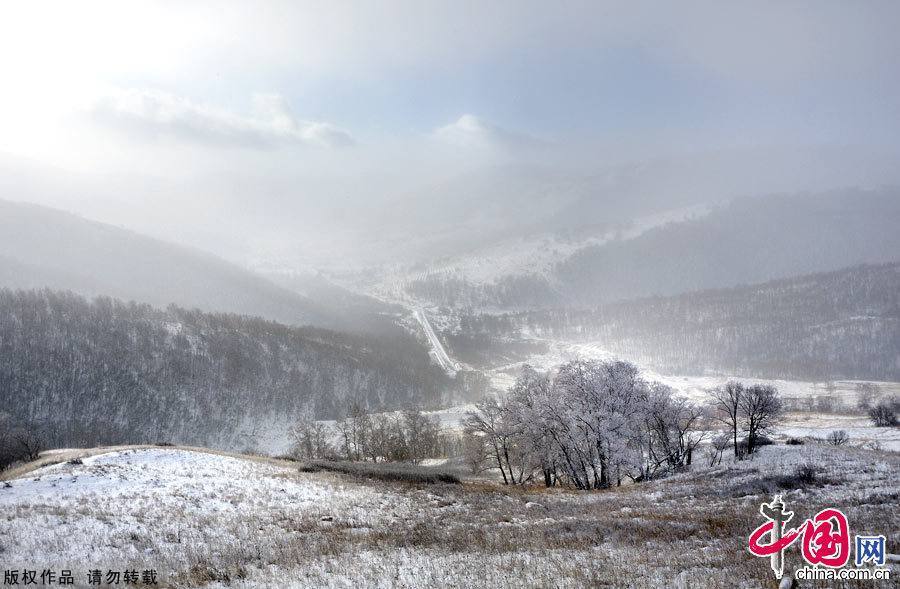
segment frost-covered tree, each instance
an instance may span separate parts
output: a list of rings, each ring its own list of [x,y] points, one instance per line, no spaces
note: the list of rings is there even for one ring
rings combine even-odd
[[[730,381],[723,386],[713,389],[711,393],[715,415],[728,429],[731,436],[734,454],[735,458],[740,458],[740,451],[738,437],[741,426],[741,408],[746,391],[744,385],[736,381]]]
[[[625,477],[636,481],[688,466],[693,452],[703,437],[695,430],[702,411],[683,400],[675,398],[671,388],[644,382],[634,365],[626,362],[605,362],[578,360],[563,365],[551,376],[526,367],[507,396],[500,401],[490,399],[479,405],[478,410],[467,417],[467,432],[483,437],[487,452],[500,470],[505,482],[526,483],[534,473],[540,473],[546,486],[551,486],[562,480],[579,489],[601,488],[620,483]]]
[[[504,410],[500,403],[494,398],[490,397],[476,404],[476,411],[468,412],[463,422],[465,434],[469,436],[483,436],[489,459],[496,464],[501,474],[504,484],[514,484],[512,459],[515,454],[513,447],[515,443],[513,433]]]
[[[874,404],[877,397],[880,396],[880,387],[874,383],[868,382],[861,382],[856,384],[856,405],[858,410],[864,414],[868,413]]]
[[[744,423],[744,428],[747,433],[747,453],[751,455],[757,446],[761,436],[772,428],[780,418],[783,410],[777,389],[770,385],[756,384],[746,388],[739,405],[740,415]]]
[[[297,458],[308,459],[324,459],[332,457],[336,454],[330,440],[332,432],[322,423],[314,420],[307,414],[300,419],[289,431],[292,442],[291,454]]]
[[[704,439],[706,433],[697,431],[697,426],[703,415],[702,409],[689,403],[686,399],[674,396],[674,391],[668,386],[656,384],[651,386],[651,394],[646,419],[648,435],[648,457],[645,475],[649,478],[662,466],[671,471],[679,470],[691,465],[694,451]]]
[[[869,410],[869,416],[875,426],[880,427],[892,427],[898,424],[897,415],[897,407],[898,403],[896,398],[882,399],[882,400]]]
[[[724,451],[731,443],[729,436],[723,434],[715,437],[711,440],[707,451],[707,455],[710,467],[712,467],[721,464],[722,455]]]
[[[835,430],[830,432],[826,438],[829,444],[836,446],[840,446],[845,444],[849,441],[850,437],[845,430]]]
[[[541,373],[526,365],[516,382],[510,390],[503,407],[505,418],[512,430],[515,441],[515,447],[518,457],[519,481],[530,479],[534,471],[539,471],[546,487],[555,486],[557,479],[557,450],[554,446],[550,423],[545,418],[544,411],[553,395],[552,383],[547,374]]]

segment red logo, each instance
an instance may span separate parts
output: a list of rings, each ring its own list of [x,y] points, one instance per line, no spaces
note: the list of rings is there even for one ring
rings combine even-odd
[[[760,512],[768,521],[757,528],[749,537],[749,551],[757,557],[771,557],[771,566],[777,579],[782,578],[784,565],[783,551],[802,536],[802,556],[811,565],[822,565],[826,567],[837,568],[845,566],[850,558],[850,538],[847,518],[840,510],[833,508],[822,509],[812,518],[795,528],[785,528],[785,524],[793,518],[793,512],[784,511],[785,504],[778,495],[771,503],[761,505]]]

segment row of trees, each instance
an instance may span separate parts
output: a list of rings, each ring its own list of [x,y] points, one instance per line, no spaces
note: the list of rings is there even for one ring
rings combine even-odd
[[[524,484],[541,475],[546,486],[553,486],[561,482],[579,489],[604,488],[626,480],[640,481],[685,468],[691,464],[693,452],[705,437],[705,428],[699,427],[705,418],[703,409],[675,396],[673,389],[658,383],[649,383],[640,378],[637,367],[627,362],[603,362],[579,360],[565,364],[554,374],[542,374],[527,366],[505,399],[486,399],[465,418],[466,458],[473,466],[484,460],[499,469],[505,484]]]
[[[872,409],[886,399],[890,401],[890,395],[886,396],[881,388],[877,383],[869,382],[855,382],[853,396],[842,394],[834,381],[827,381],[821,387],[822,392],[817,394],[793,397],[783,397],[783,403],[786,411],[799,412],[839,414],[855,413],[863,415],[869,415]],[[812,386],[813,390],[819,390],[821,384],[813,382]]]
[[[452,442],[442,431],[439,423],[434,417],[426,415],[419,408],[410,408],[399,412],[371,414],[365,411],[359,403],[352,403],[344,416],[335,422],[334,428],[306,417],[290,429],[293,442],[292,453],[296,458],[311,459],[340,459],[356,461],[389,462],[407,462],[418,463],[427,458],[446,454]]]

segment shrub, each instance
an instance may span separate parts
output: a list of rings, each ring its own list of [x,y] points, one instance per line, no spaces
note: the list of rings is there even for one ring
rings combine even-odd
[[[805,444],[804,440],[798,438],[790,437],[785,443],[790,446],[803,445]]]
[[[461,482],[458,476],[452,473],[416,465],[400,463],[380,464],[370,463],[327,461],[312,461],[299,466],[300,472],[330,471],[357,477],[389,481],[429,484],[445,483],[457,484]]]
[[[816,466],[810,463],[799,465],[793,474],[797,481],[803,484],[808,485],[814,484],[818,478],[818,470]]]
[[[764,446],[774,445],[774,441],[770,437],[763,435],[758,435],[754,444],[754,450]],[[748,446],[749,442],[747,437],[746,437],[739,441],[738,446],[739,451],[742,456],[746,456],[748,453]]]
[[[884,399],[869,410],[869,416],[876,427],[892,427],[898,424],[896,413],[896,403],[895,399]]]
[[[296,456],[289,454],[281,454],[274,457],[275,459],[282,460],[290,462],[299,462],[298,458]]]
[[[37,459],[42,451],[47,447],[43,432],[40,428],[29,426],[14,426],[7,420],[2,420],[0,424],[0,470],[18,462],[27,462]]]
[[[849,441],[850,437],[845,430],[833,430],[826,438],[827,442],[835,446],[841,446]]]

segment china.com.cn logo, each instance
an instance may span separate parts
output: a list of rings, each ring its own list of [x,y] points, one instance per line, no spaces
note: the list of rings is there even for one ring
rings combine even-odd
[[[870,563],[882,568],[885,562],[885,536],[855,536],[854,546],[855,552],[855,569],[844,569],[850,560],[851,548],[849,525],[846,515],[837,508],[825,508],[795,528],[787,528],[786,524],[793,519],[794,513],[786,510],[784,501],[777,495],[772,502],[760,505],[760,512],[767,521],[754,530],[749,537],[749,551],[756,556],[769,558],[776,579],[781,579],[784,573],[784,558],[786,549],[799,539],[802,557],[812,568],[806,567],[796,570],[796,579],[889,579],[889,569],[858,568]]]

